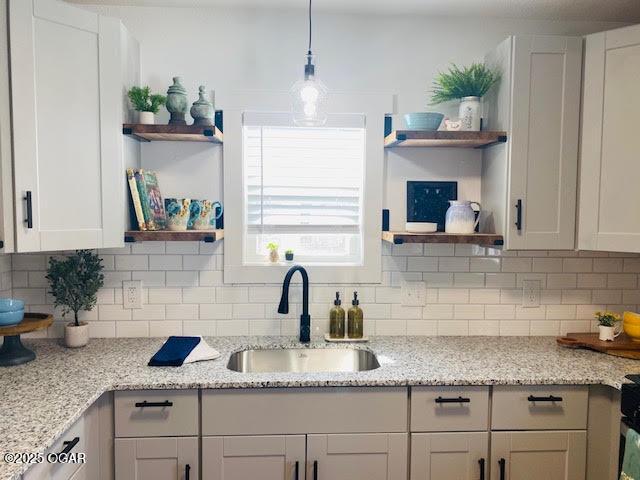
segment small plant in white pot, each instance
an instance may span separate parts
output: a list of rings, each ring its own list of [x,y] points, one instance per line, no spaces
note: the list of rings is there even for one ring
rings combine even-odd
[[[161,106],[166,105],[166,97],[160,94],[151,94],[149,86],[141,87],[134,86],[128,91],[128,96],[134,109],[138,112],[138,124],[155,124],[155,114],[157,114]]]
[[[612,341],[620,334],[622,330],[620,322],[620,315],[612,312],[596,312],[595,317],[599,323],[599,339],[602,341]]]
[[[480,100],[500,78],[499,72],[491,69],[482,63],[474,63],[469,66],[460,68],[453,63],[447,72],[439,72],[433,83],[432,97],[431,104],[433,105],[454,100],[459,100],[459,120],[461,124],[461,130],[470,131],[479,131],[481,126]]]
[[[66,346],[72,348],[85,346],[89,340],[89,326],[87,322],[79,321],[79,311],[90,311],[96,304],[98,290],[103,286],[104,282],[102,259],[96,254],[89,250],[78,250],[72,255],[59,259],[54,257],[50,258],[46,277],[50,285],[49,293],[54,297],[54,306],[62,308],[63,317],[70,313],[74,313],[74,321],[65,325],[64,337]]]
[[[278,250],[279,246],[276,242],[270,242],[267,244],[267,248],[269,251],[269,258],[270,262],[274,263],[278,263],[279,261],[279,254]]]

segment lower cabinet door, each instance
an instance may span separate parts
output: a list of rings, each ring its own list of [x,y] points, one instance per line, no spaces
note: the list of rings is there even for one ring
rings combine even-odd
[[[489,463],[488,456],[489,434],[485,432],[475,432],[471,433],[458,432],[454,433],[420,433],[411,435],[411,480],[481,480],[488,479]]]
[[[160,438],[150,437],[148,438],[116,438],[115,443],[115,479],[120,480],[199,480],[198,443],[198,437],[164,437]]]
[[[584,480],[586,465],[586,431],[521,431],[517,432],[491,432],[491,480]]]
[[[209,480],[305,480],[305,435],[275,435],[273,436],[226,436],[202,437],[202,479]]]
[[[401,433],[394,434],[345,434],[307,435],[307,480],[395,480],[407,478],[408,438],[407,434]]]

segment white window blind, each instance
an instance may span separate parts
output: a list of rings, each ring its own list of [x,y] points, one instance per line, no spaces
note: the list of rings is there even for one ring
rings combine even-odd
[[[246,233],[245,242],[245,260],[251,263],[264,261],[266,243],[273,240],[280,245],[282,255],[285,249],[293,249],[298,258],[309,262],[356,263],[360,261],[365,143],[364,117],[360,115],[337,115],[332,117],[325,127],[312,128],[292,126],[289,114],[245,113],[243,124],[244,196]]]

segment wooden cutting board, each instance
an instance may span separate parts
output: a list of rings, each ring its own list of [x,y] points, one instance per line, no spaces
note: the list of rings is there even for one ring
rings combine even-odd
[[[569,333],[565,336],[561,337],[557,337],[556,341],[559,345],[571,348],[586,348],[611,355],[634,359],[640,359],[640,342],[635,342],[629,337],[623,333],[613,341],[601,341],[598,337],[598,333]]]

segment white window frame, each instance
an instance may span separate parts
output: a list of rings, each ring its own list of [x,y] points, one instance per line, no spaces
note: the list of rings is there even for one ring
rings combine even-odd
[[[381,283],[381,215],[383,203],[384,142],[384,116],[393,109],[393,96],[389,94],[329,94],[329,113],[359,113],[365,115],[366,140],[365,149],[365,174],[363,194],[362,229],[363,253],[363,264],[357,266],[313,265],[306,267],[313,283]],[[224,283],[242,284],[271,283],[280,283],[291,265],[243,265],[244,204],[245,200],[243,193],[244,169],[242,151],[242,112],[249,111],[282,112],[291,109],[290,96],[286,93],[250,92],[231,96],[224,106],[224,200],[225,208]]]

